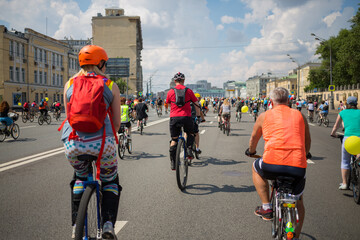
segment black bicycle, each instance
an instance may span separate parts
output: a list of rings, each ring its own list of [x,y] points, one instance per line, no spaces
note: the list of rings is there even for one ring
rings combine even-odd
[[[38,123],[39,125],[43,125],[44,121],[45,122],[49,125],[51,122],[51,116],[49,114],[43,115],[45,114],[40,114],[40,116],[38,118]]]
[[[186,140],[183,136],[182,129],[181,131],[178,140],[176,154],[176,159],[175,163],[176,167],[176,176],[177,184],[180,190],[183,191],[186,187],[186,185],[188,177],[188,166],[191,165],[191,159],[188,158],[187,153],[187,147]]]
[[[351,155],[350,166],[350,173],[347,180],[347,186],[351,187],[353,194],[354,201],[358,204],[360,204],[360,158],[357,158],[356,155]],[[341,143],[343,142],[344,135],[342,134],[337,134],[336,136],[332,136],[340,139]]]
[[[13,123],[11,126],[7,126],[5,121],[0,122],[0,142],[2,142],[8,137],[11,135],[14,140],[18,139],[18,138],[20,135],[20,129],[18,125],[18,124],[15,123],[19,117],[19,115],[18,114],[14,114],[10,117],[13,119]]]

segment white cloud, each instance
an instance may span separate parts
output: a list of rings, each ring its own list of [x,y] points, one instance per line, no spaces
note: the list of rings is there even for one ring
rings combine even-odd
[[[331,27],[334,22],[336,19],[336,18],[341,16],[341,13],[339,12],[335,12],[333,13],[332,13],[324,18],[323,17],[323,22],[325,22],[327,26],[327,27]]]
[[[219,24],[218,26],[217,24],[216,30],[223,30],[224,28],[225,27],[221,24]]]
[[[236,18],[229,16],[224,16],[222,17],[221,18],[221,23],[225,24],[229,24],[234,23],[238,20]]]

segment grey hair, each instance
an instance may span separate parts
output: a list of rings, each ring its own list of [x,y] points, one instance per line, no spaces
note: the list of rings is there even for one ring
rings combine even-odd
[[[270,98],[275,102],[279,104],[287,104],[288,100],[289,92],[288,90],[282,87],[276,87],[270,94]]]

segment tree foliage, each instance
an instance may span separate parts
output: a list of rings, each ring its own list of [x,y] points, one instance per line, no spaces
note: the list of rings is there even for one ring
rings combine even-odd
[[[330,83],[330,49],[331,49],[333,85],[338,85],[336,86],[360,83],[360,7],[355,16],[350,21],[352,24],[350,29],[343,29],[339,31],[338,35],[322,42],[317,48],[316,53],[320,55],[319,59],[322,59],[322,64],[320,68],[311,70],[309,74],[310,85],[306,88],[309,90],[315,88],[327,88]]]
[[[125,94],[127,89],[127,82],[121,78],[117,78],[119,79],[114,80],[116,79],[112,79],[118,86],[121,94]],[[128,86],[128,90],[131,90],[130,86],[129,88]]]

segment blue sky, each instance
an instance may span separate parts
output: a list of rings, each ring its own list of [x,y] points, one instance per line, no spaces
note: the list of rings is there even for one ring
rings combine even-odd
[[[171,78],[175,72],[182,71],[186,76],[186,82],[192,83],[198,80],[206,79],[214,85],[221,87],[223,82],[230,80],[246,81],[246,79],[257,74],[271,72],[279,76],[283,76],[298,66],[290,60],[286,54],[290,54],[300,65],[310,61],[319,61],[314,54],[316,47],[319,43],[309,34],[313,32],[326,39],[337,34],[340,29],[350,27],[349,19],[355,14],[358,8],[358,1],[349,0],[166,0],[15,0],[1,0],[0,5],[0,24],[23,32],[25,28],[31,28],[42,33],[46,31],[46,16],[48,20],[47,34],[59,40],[70,36],[75,39],[86,39],[91,37],[91,18],[99,12],[104,14],[105,8],[112,7],[124,8],[126,15],[133,15],[140,16],[142,25],[144,48],[142,52],[142,60],[144,81],[147,81],[152,73],[158,71],[153,78],[155,91],[162,90],[168,87]]]

